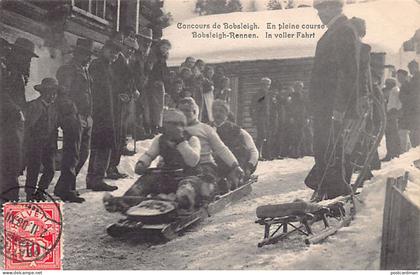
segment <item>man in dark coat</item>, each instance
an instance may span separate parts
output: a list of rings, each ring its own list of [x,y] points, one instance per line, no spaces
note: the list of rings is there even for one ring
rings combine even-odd
[[[135,76],[132,65],[131,60],[134,51],[138,50],[138,45],[135,39],[130,37],[122,37],[119,44],[122,49],[121,53],[116,61],[111,65],[114,77],[113,86],[113,102],[115,113],[115,124],[117,132],[116,134],[117,148],[112,151],[109,167],[107,171],[107,178],[114,179],[126,178],[128,175],[120,172],[117,167],[120,162],[122,154],[134,155],[134,152],[128,152],[126,139],[127,133],[127,121],[129,114],[130,101],[138,96],[138,92],[135,86]]]
[[[85,200],[77,195],[76,188],[76,177],[88,158],[90,146],[90,142],[92,127],[92,110],[91,79],[87,67],[91,59],[93,52],[93,43],[91,40],[79,38],[73,51],[73,58],[66,64],[60,67],[55,75],[61,88],[57,98],[57,103],[59,124],[63,131],[63,153],[61,163],[61,173],[53,193],[58,196],[64,201],[81,203]]]
[[[57,147],[57,131],[58,127],[57,118],[57,111],[54,102],[57,95],[58,88],[58,84],[56,80],[52,78],[44,78],[40,85],[35,85],[34,89],[40,93],[40,97],[28,103],[26,114],[25,127],[26,162],[27,168],[25,191],[27,195],[27,201],[35,200],[38,201],[45,201],[46,199],[44,192],[50,184],[54,176],[55,170],[55,155]],[[38,177],[40,172],[41,164],[43,165],[42,175],[38,184]]]
[[[345,120],[357,117],[356,104],[358,93],[358,62],[360,42],[355,31],[348,22],[347,17],[342,14],[343,0],[315,0],[314,5],[322,22],[329,28],[318,42],[316,50],[310,92],[311,111],[314,119],[314,145],[315,165],[305,180],[307,186],[317,191],[314,195],[315,200],[332,198],[349,193],[350,189],[348,184],[351,178],[351,168],[347,156],[342,156],[342,142],[335,142],[341,138],[339,129],[343,127]],[[344,157],[344,170],[341,162]],[[333,162],[332,168],[327,166]],[[333,148],[336,143],[336,148]]]
[[[24,114],[26,106],[25,88],[29,80],[31,59],[38,56],[34,53],[35,45],[29,39],[18,37],[13,45],[10,45],[10,51],[7,51],[7,41],[2,42],[1,57],[4,58],[1,65],[2,77],[0,100],[1,107],[0,122],[0,141],[1,139],[0,158],[1,179],[0,186],[0,198],[2,201],[15,200],[19,200],[18,177],[22,167],[24,125]]]
[[[257,129],[257,140],[256,144],[261,158],[267,157],[267,154],[264,149],[267,147],[268,133],[268,118],[270,113],[269,108],[269,96],[271,84],[271,79],[265,77],[261,79],[261,87],[253,97],[251,103],[250,110],[250,114],[253,122]]]
[[[417,61],[413,60],[408,65],[409,70],[412,77],[409,82],[409,94],[402,95],[404,100],[406,100],[406,107],[404,115],[407,121],[408,127],[410,131],[410,140],[412,147],[416,147],[420,145],[420,76],[419,65]]]
[[[152,66],[150,54],[151,45],[153,41],[153,37],[152,30],[148,28],[142,28],[137,36],[137,40],[139,45],[139,50],[135,54],[135,61],[134,68],[136,89],[140,92],[140,97],[136,101],[136,114],[137,130],[141,131],[141,135],[135,135],[137,136],[141,136],[145,138],[150,137],[151,133],[150,124],[150,103],[149,105],[146,89]]]
[[[303,84],[301,82],[297,82],[294,86],[289,88],[289,96],[286,105],[286,126],[288,150],[288,157],[294,158],[303,157],[300,146],[301,146],[303,139],[303,131],[305,119],[305,107],[302,92],[303,88]]]
[[[111,64],[117,60],[120,51],[120,47],[112,41],[108,40],[103,47],[100,57],[92,62],[89,68],[89,72],[92,78],[93,123],[91,145],[91,152],[89,162],[88,174],[86,178],[87,188],[96,191],[112,191],[118,188],[107,184],[103,181],[110,162],[111,152],[117,148],[116,134],[117,136],[115,109],[113,98],[113,84],[114,78],[112,71]]]
[[[154,55],[153,67],[149,77],[148,90],[147,88],[149,106],[150,108],[150,115],[152,134],[157,134],[159,131],[159,129],[162,125],[162,120],[164,101],[164,96],[165,92],[169,90],[169,70],[166,62],[169,56],[169,51],[171,48],[171,44],[168,40],[164,39],[159,41],[153,49]]]

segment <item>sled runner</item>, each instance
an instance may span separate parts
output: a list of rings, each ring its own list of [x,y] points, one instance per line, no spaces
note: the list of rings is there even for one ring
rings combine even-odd
[[[251,178],[243,185],[234,190],[216,198],[215,201],[209,203],[191,212],[182,209],[178,209],[177,204],[174,200],[163,199],[158,197],[151,198],[137,197],[127,198],[130,200],[134,200],[139,203],[127,210],[124,214],[126,218],[120,220],[116,223],[109,225],[106,232],[113,237],[118,237],[142,239],[148,241],[168,241],[175,238],[187,229],[202,220],[220,211],[249,194],[252,190],[252,183],[256,183],[258,176],[251,176]],[[108,210],[110,202],[118,198],[112,197],[104,198],[104,202]]]
[[[279,241],[284,239],[294,232],[299,233],[307,237],[305,240],[305,244],[317,243],[328,236],[333,234],[340,228],[347,225],[351,219],[344,206],[344,202],[340,201],[332,201],[325,205],[314,203],[309,203],[302,201],[294,201],[296,202],[273,205],[267,205],[258,207],[256,211],[258,219],[254,222],[264,226],[264,237],[262,241],[258,243],[258,247],[262,247],[266,245],[278,243]],[[312,224],[322,220],[324,229],[317,232],[313,229]],[[330,224],[330,219],[334,219],[339,222],[335,224]]]

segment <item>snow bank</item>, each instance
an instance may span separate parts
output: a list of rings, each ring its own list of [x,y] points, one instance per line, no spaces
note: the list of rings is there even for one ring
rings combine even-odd
[[[284,23],[301,24],[321,24],[314,8],[298,8],[285,10],[250,12],[242,12],[198,17],[182,22],[187,24],[220,23],[257,23],[261,28],[253,32],[258,35],[259,39],[193,39],[191,34],[192,30],[178,29],[176,24],[164,29],[164,37],[170,40],[173,45],[169,62],[174,65],[179,65],[188,56],[194,56],[210,63],[265,59],[279,59],[309,57],[314,55],[316,43],[325,30],[308,30],[315,33],[315,38],[291,39],[265,39],[266,23],[270,22],[274,24]],[[349,5],[345,6],[345,14],[350,17],[355,16],[365,19],[367,27],[367,34],[364,40],[372,46],[373,51],[391,54],[398,54],[403,42],[411,38],[416,30],[420,27],[420,5],[413,0],[404,0],[397,3],[392,0],[379,0],[370,2]],[[249,33],[249,30],[236,30],[235,32],[240,34]],[[221,30],[212,30],[216,32]]]
[[[420,157],[420,148],[416,148],[402,156],[387,163],[383,164],[382,169],[374,172],[375,177],[371,180],[366,182],[361,195],[363,202],[359,207],[356,217],[349,227],[340,229],[336,235],[330,237],[320,245],[312,245],[307,251],[303,252],[300,259],[286,267],[292,269],[300,268],[307,269],[379,269],[382,231],[384,202],[385,198],[386,182],[388,177],[401,177],[407,170],[410,174],[409,178],[410,182],[405,193],[415,202],[420,203],[419,187],[420,171],[414,167],[413,162]]]

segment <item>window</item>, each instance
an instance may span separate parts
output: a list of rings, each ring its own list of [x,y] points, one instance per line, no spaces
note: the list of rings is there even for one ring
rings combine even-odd
[[[115,12],[116,10],[115,1],[111,0],[72,0],[73,9],[78,12],[88,17],[96,20],[102,23],[107,25],[115,19]]]

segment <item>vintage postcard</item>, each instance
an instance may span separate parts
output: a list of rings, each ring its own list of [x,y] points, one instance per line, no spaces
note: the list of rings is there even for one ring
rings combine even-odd
[[[417,275],[420,265],[420,3],[416,0],[0,0],[0,267],[4,274],[34,274],[80,270],[212,270],[386,271],[398,275]]]

